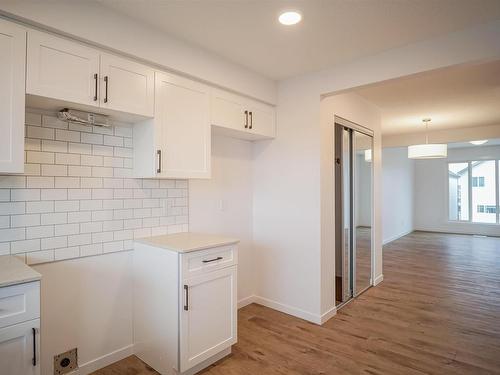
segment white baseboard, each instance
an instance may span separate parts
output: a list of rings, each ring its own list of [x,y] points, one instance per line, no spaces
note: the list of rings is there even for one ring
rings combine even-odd
[[[100,357],[82,364],[80,365],[78,369],[71,373],[73,375],[86,375],[109,365],[127,357],[134,354],[133,345],[129,345]]]
[[[376,286],[382,282],[384,277],[384,275],[382,274],[376,277],[373,285]]]
[[[321,325],[322,324],[321,320],[322,320],[320,315],[305,311],[291,306],[274,301],[269,299],[258,296],[254,296],[254,303],[256,303],[270,308],[279,311],[308,321],[313,323]]]
[[[255,297],[256,296],[252,295],[245,298],[240,299],[238,302],[238,309],[242,308],[250,304],[255,303]]]
[[[383,245],[385,245],[396,240],[409,234],[413,232],[414,230],[415,229],[411,229],[411,230],[398,234],[387,239],[383,240]]]
[[[238,301],[238,309],[246,306],[252,303],[254,303],[279,311],[308,321],[316,324],[321,325],[327,321],[334,316],[335,316],[337,311],[335,306],[333,307],[323,314],[321,316],[313,313],[309,312],[284,304],[262,297],[254,295],[247,297],[242,299]]]
[[[333,307],[323,314],[321,316],[321,325],[323,324],[336,315],[337,311],[336,306],[333,306]]]

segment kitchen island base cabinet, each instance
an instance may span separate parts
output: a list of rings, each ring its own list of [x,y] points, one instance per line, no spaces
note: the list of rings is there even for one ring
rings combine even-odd
[[[237,340],[237,267],[236,244],[182,253],[137,242],[134,251],[134,345],[135,354],[158,372],[165,375],[182,374],[194,374],[230,353],[231,347]]]

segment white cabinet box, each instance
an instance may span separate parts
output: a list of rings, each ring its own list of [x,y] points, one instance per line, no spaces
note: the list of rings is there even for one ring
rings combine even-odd
[[[252,140],[269,139],[276,137],[276,130],[275,109],[271,106],[248,99],[241,96],[217,89],[213,89],[211,97],[211,124],[214,125],[219,133],[240,138]]]
[[[138,177],[153,178],[210,178],[211,155],[210,110],[210,88],[204,84],[171,74],[155,72],[155,118],[134,125],[134,175]]]
[[[0,173],[24,173],[24,130],[25,108],[25,65],[26,31],[17,25],[0,19],[0,132],[1,136],[0,141]]]
[[[235,240],[211,236],[183,233],[174,235],[154,237],[141,240],[135,244],[134,258],[134,353],[145,362],[162,374],[193,374],[230,353],[231,347],[237,340],[237,249]],[[205,244],[197,247],[192,246],[194,242]]]
[[[95,107],[146,117],[153,117],[154,111],[154,70],[149,67],[127,59],[105,53],[77,42],[33,30],[28,30],[26,93],[40,97],[58,100],[60,104],[77,105],[76,108],[90,110]],[[45,107],[42,100],[34,99],[35,106]],[[57,103],[52,102],[47,108],[57,108]]]

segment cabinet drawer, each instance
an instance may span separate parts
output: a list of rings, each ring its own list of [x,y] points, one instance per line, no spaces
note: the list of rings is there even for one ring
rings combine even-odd
[[[38,282],[33,282],[0,288],[0,328],[6,327],[15,324],[38,318],[40,317],[40,283]]]
[[[207,272],[231,266],[237,264],[237,245],[230,245],[228,246],[224,246],[183,254],[181,259],[182,267],[182,278],[185,279]]]

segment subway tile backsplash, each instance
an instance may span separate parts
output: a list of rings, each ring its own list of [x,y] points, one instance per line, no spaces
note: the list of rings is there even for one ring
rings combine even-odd
[[[25,175],[0,175],[0,255],[14,254],[30,264],[35,264],[133,249],[133,239],[147,236],[188,231],[188,180],[157,180],[132,178],[133,154],[132,125],[118,124],[111,128],[90,127],[60,121],[54,116],[29,111],[26,115]]]

